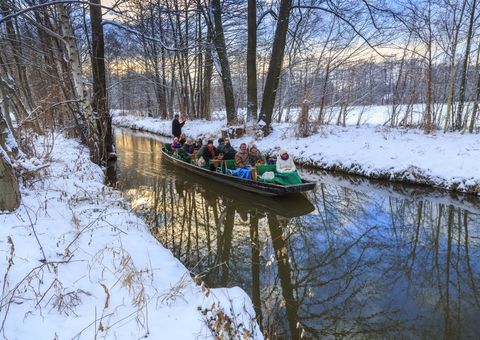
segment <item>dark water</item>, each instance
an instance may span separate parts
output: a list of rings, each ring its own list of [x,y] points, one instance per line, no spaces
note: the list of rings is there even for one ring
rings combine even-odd
[[[398,186],[357,178],[341,177],[322,172],[303,174],[317,181],[316,191],[308,194],[307,198],[301,195],[283,199],[265,198],[221,186],[162,162],[160,151],[161,141],[145,135],[136,135],[124,130],[116,130],[116,143],[118,151],[118,187],[130,197],[135,208],[149,223],[155,236],[195,274],[201,273],[205,282],[211,287],[241,286],[251,297],[264,334],[272,338],[333,338],[414,338],[437,339],[479,338],[480,320],[480,199],[468,196],[454,196],[444,192],[409,186]]]

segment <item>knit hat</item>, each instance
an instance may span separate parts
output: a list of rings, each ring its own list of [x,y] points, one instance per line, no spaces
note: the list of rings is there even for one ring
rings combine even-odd
[[[279,154],[280,156],[284,154],[288,154],[287,150],[283,149],[280,149]]]

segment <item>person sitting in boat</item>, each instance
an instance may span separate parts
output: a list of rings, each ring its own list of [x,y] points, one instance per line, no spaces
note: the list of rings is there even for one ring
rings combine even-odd
[[[227,169],[225,173],[232,175],[243,178],[248,179],[252,179],[252,168],[249,162],[247,147],[246,143],[242,143],[240,146],[240,150],[235,154],[235,170]]]
[[[249,161],[249,156],[246,143],[241,143],[240,148],[240,150],[236,153],[235,158],[235,167],[238,168],[243,168],[248,166],[251,165]]]
[[[216,148],[214,147],[213,142],[212,140],[208,140],[207,143],[206,147],[203,148],[202,156],[206,163],[208,164],[209,161],[213,160],[218,156],[218,152]],[[213,168],[213,167],[214,166],[210,167]]]
[[[288,185],[301,184],[302,180],[298,174],[295,164],[293,160],[285,149],[281,149],[277,158],[276,165],[276,173],[273,181],[279,184],[284,185]]]
[[[287,173],[291,172],[296,171],[296,167],[293,161],[293,160],[285,149],[281,149],[277,158],[276,165],[276,171],[279,173]]]
[[[191,158],[195,151],[195,146],[193,140],[189,138],[183,146],[183,149],[186,155],[190,156]]]
[[[248,153],[249,161],[249,162],[252,166],[265,164],[266,163],[265,156],[264,158],[254,143],[250,148]]]
[[[223,138],[219,138],[217,142],[218,142],[217,150],[218,152],[223,154],[224,153],[225,143],[224,139]]]
[[[175,153],[177,153],[180,148],[182,148],[182,145],[180,143],[178,138],[176,137],[175,137],[172,144],[171,145],[171,151]]]
[[[224,160],[233,160],[235,159],[236,151],[230,143],[229,139],[227,138],[225,138],[225,144],[223,150]]]
[[[186,142],[187,141],[187,137],[185,133],[181,133],[179,140],[179,142],[182,146],[183,148],[183,146]]]
[[[194,146],[195,150],[199,150],[201,149],[203,144],[202,139],[203,138],[199,138],[194,142]]]

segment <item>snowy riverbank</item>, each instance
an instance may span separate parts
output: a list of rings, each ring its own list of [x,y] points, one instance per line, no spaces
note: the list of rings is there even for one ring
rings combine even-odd
[[[248,136],[232,141],[237,147],[240,142],[255,142],[261,151],[274,155],[282,147],[286,148],[298,163],[322,169],[342,171],[347,173],[394,181],[421,184],[467,193],[480,194],[480,169],[477,164],[480,157],[480,136],[476,134],[445,133],[439,132],[428,135],[419,130],[390,129],[385,127],[364,125],[358,127],[352,126],[342,127],[329,125],[323,127],[318,134],[305,138],[296,138],[291,124],[286,123],[274,124],[274,132],[264,139],[257,141]],[[113,120],[115,125],[170,136],[171,122],[156,119],[130,116],[115,116]],[[192,137],[199,135],[210,136],[218,136],[224,120],[214,121],[188,121],[183,130]]]
[[[102,171],[88,160],[88,151],[76,141],[57,136],[46,168],[34,178],[28,179],[22,186],[22,205],[13,213],[0,213],[0,248],[3,255],[0,261],[3,288],[0,312],[2,333],[6,339],[64,339],[79,338],[138,339],[144,337],[155,339],[184,339],[213,338],[220,333],[235,330],[238,339],[262,337],[257,325],[252,320],[255,314],[250,299],[241,288],[209,289],[196,284],[185,267],[150,234],[144,222],[133,214],[120,192],[102,184],[104,177]],[[41,148],[43,141],[37,141],[36,148]]]

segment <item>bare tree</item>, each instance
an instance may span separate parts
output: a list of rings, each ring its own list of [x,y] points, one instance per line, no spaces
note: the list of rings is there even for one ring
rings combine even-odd
[[[257,65],[256,61],[257,55],[257,31],[256,0],[248,0],[248,37],[247,60],[247,121],[251,121],[257,118]]]
[[[111,116],[108,107],[104,49],[104,38],[102,22],[102,10],[100,6],[100,0],[92,0],[90,6],[90,13],[92,37],[92,47],[91,58],[93,81],[93,96],[92,103],[93,109],[98,118],[98,123],[100,134],[100,149],[101,151],[99,159],[94,159],[95,163],[106,162],[114,156],[114,145],[112,127]]]

